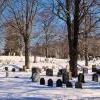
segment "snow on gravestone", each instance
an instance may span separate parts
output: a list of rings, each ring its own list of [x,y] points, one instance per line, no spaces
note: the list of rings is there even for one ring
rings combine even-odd
[[[40,77],[39,73],[42,71],[38,68],[34,67],[33,69],[32,67],[32,77],[31,75],[32,82],[36,82],[39,81]]]

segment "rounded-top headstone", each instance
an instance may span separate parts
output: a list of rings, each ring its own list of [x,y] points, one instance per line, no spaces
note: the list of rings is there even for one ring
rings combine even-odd
[[[48,86],[53,87],[53,81],[54,80],[50,79],[48,81]]]
[[[72,83],[69,81],[66,82],[66,87],[71,88],[73,87]]]
[[[8,71],[8,67],[5,67],[5,71]]]
[[[45,85],[45,80],[46,79],[42,78],[40,80],[40,85]]]
[[[58,79],[56,82],[56,87],[62,87],[62,83],[61,79]]]
[[[82,83],[80,82],[76,82],[75,84],[75,88],[79,88],[82,89]]]

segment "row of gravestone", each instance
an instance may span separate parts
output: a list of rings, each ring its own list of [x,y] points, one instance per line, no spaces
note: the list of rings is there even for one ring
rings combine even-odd
[[[63,87],[63,81],[62,83],[61,79],[58,79],[56,82],[56,87]],[[80,82],[76,82],[75,84],[75,88],[81,88],[82,90],[82,83]],[[66,82],[66,87],[71,88],[73,88],[73,84],[69,81]],[[47,84],[49,85],[47,86],[53,87],[53,80],[51,79],[49,79]],[[40,80],[40,85],[45,85],[45,80],[46,79],[42,78]]]
[[[14,68],[11,69],[12,72],[16,72],[16,69]],[[5,67],[5,71],[9,71],[9,68],[7,67]],[[19,72],[25,71],[21,68],[19,68]]]

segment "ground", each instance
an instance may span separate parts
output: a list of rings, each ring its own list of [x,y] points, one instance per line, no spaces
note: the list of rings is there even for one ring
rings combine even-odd
[[[32,62],[31,65],[33,64],[33,66],[47,66],[52,67],[53,65],[54,71],[54,76],[52,77],[45,76],[45,71],[42,70],[42,74],[41,72],[40,77],[44,77],[46,81],[46,85],[40,85],[39,82],[32,82],[30,76],[31,78],[31,71],[27,72],[13,72],[9,71],[9,77],[5,78],[6,73],[3,69],[3,66],[5,66],[9,66],[7,65],[8,64],[4,65],[4,63],[7,63],[3,61],[8,61],[7,57],[5,60],[2,56],[1,59],[2,57],[1,66],[3,62],[3,65],[1,68],[0,73],[0,100],[34,100],[62,100],[75,99],[92,100],[100,100],[100,75],[99,78],[99,82],[95,82],[91,81],[92,79],[92,74],[93,74],[90,69],[88,74],[85,75],[85,80],[86,82],[81,85],[83,85],[83,89],[75,89],[74,84],[75,86],[75,81],[77,81],[77,79],[72,79],[71,81],[73,84],[73,88],[66,88],[66,87],[64,84],[63,87],[59,88],[55,86],[56,80],[60,78],[61,80],[61,77],[57,77],[56,74],[58,68],[57,67],[58,64],[60,67],[64,66],[66,62],[65,60],[51,60],[55,62],[49,63],[51,62],[46,63],[42,61],[38,61],[38,62],[34,64]],[[14,62],[13,59],[9,59],[13,61],[10,61],[9,63],[14,65],[19,66],[23,65],[23,61],[20,61],[23,59],[15,60]],[[48,87],[47,84],[47,80],[51,78],[54,82],[54,86],[52,87]],[[80,66],[83,66],[83,62],[81,61],[79,62]],[[90,61],[93,63],[95,62]],[[91,68],[92,67],[88,68],[91,69]],[[98,63],[99,65],[99,60]],[[62,66],[60,66],[61,64]],[[9,68],[11,68],[10,66]]]

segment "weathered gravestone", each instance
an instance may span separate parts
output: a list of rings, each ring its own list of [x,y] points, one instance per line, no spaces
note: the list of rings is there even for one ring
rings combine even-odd
[[[92,65],[92,72],[96,72],[96,65]]]
[[[45,85],[45,80],[46,79],[42,78],[40,80],[40,85]]]
[[[46,75],[49,76],[53,76],[53,69],[47,69],[46,71]]]
[[[50,79],[48,81],[48,86],[53,87],[53,81],[54,80]]]
[[[22,72],[24,70],[21,68],[19,68],[19,72]]]
[[[69,73],[67,72],[63,72],[62,75],[62,80],[63,84],[66,84],[67,81],[69,81]]]
[[[31,75],[32,82],[36,82],[39,81],[40,77],[39,73],[42,71],[38,68],[34,68],[36,67],[32,68],[32,77]]]
[[[56,87],[62,87],[62,83],[61,79],[58,79],[56,82]]]
[[[12,72],[15,72],[15,68],[12,68]]]
[[[84,74],[83,73],[79,73],[78,78],[78,82],[80,82],[84,83],[85,82],[84,79]]]
[[[96,73],[92,75],[92,81],[98,82],[98,73],[97,75]]]
[[[71,88],[73,87],[72,83],[68,81],[66,83],[66,87]]]
[[[79,88],[82,89],[82,83],[80,82],[76,82],[75,84],[75,88]]]
[[[5,67],[5,71],[8,71],[8,67]]]
[[[83,68],[83,74],[88,74],[88,68]]]

